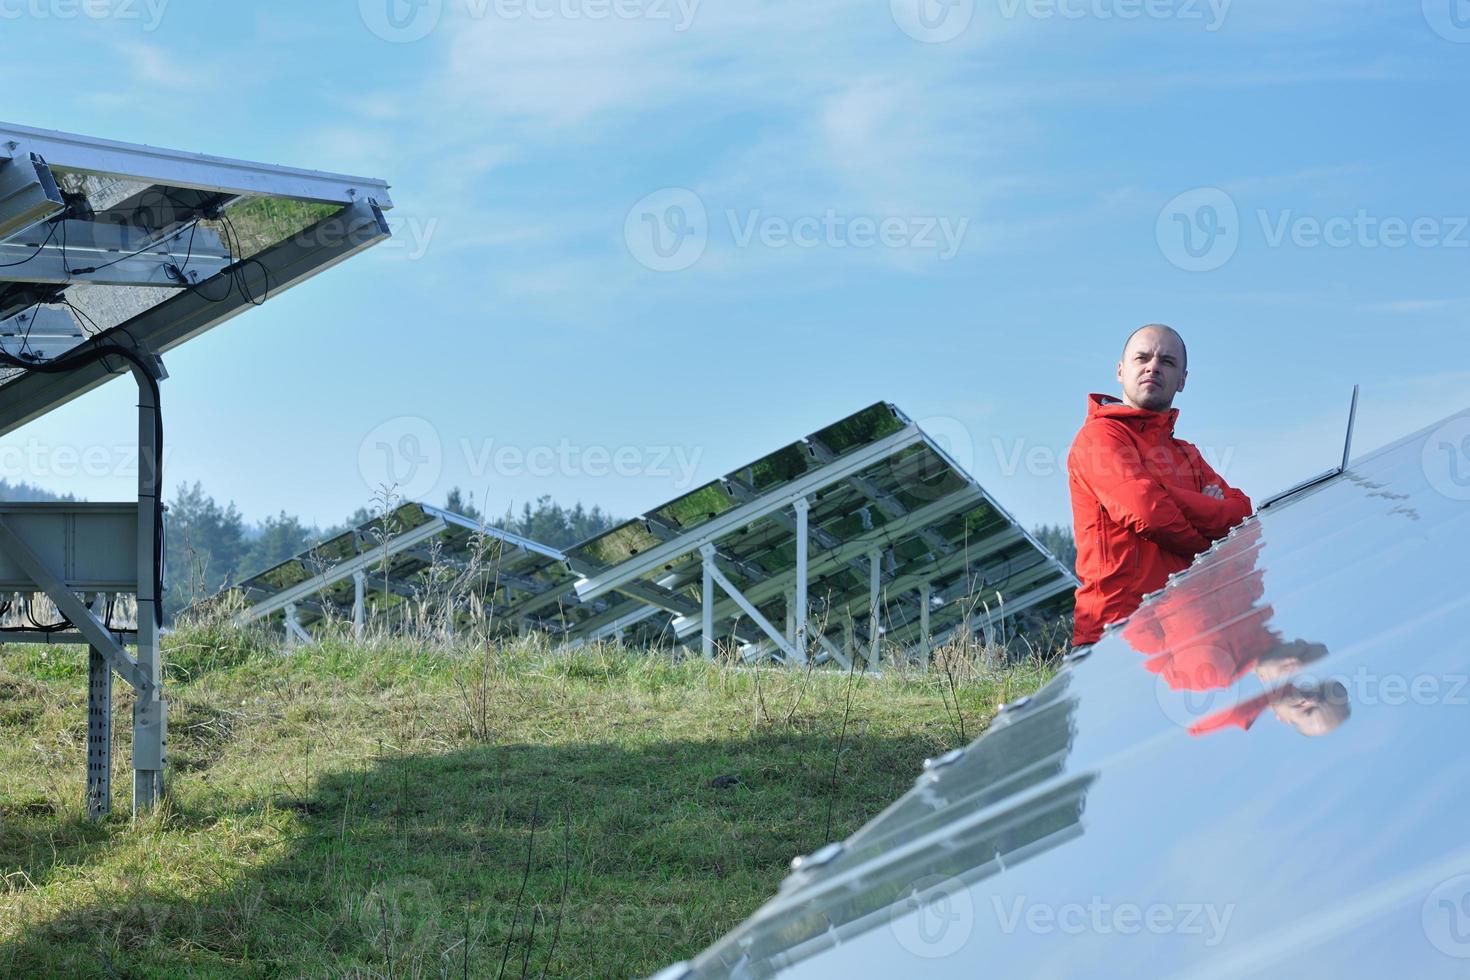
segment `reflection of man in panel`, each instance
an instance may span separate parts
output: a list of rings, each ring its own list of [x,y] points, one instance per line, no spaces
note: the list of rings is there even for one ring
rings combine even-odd
[[[1123,399],[1099,394],[1090,395],[1088,416],[1070,450],[1068,465],[1077,552],[1077,573],[1083,585],[1077,591],[1074,645],[1095,643],[1106,625],[1127,618],[1139,605],[1143,595],[1161,588],[1170,574],[1188,567],[1196,556],[1251,513],[1252,503],[1242,492],[1228,486],[1191,444],[1173,437],[1178,411],[1171,406],[1187,379],[1187,351],[1181,336],[1169,326],[1150,325],[1133,332],[1116,369]]]
[[[1188,727],[1192,736],[1237,727],[1247,731],[1268,706],[1279,720],[1312,737],[1336,730],[1351,713],[1346,689],[1339,681],[1311,682],[1300,676],[1304,668],[1328,655],[1325,645],[1304,640],[1287,641],[1272,626],[1274,609],[1264,602],[1263,570],[1255,566],[1262,526],[1252,522],[1232,545],[1231,556],[1196,570],[1186,584],[1168,592],[1133,615],[1122,629],[1122,638],[1147,658],[1143,665],[1176,692],[1228,691],[1250,670],[1267,690],[1253,698],[1230,705],[1227,698],[1220,707]]]

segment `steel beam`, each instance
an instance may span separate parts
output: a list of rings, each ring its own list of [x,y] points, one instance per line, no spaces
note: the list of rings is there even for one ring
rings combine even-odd
[[[44,160],[17,142],[7,147],[0,143],[5,159],[0,159],[0,244],[19,233],[62,212],[66,206],[54,179]]]
[[[0,282],[26,282],[52,285],[77,284],[179,288],[206,282],[235,261],[214,231],[201,228],[173,233],[163,242],[150,243],[150,237],[123,226],[64,220],[44,234],[34,228],[0,246]],[[187,282],[177,278],[174,270],[186,276]],[[191,248],[187,240],[192,234],[194,241]]]
[[[984,499],[979,489],[967,488],[913,511],[904,517],[856,537],[834,550],[824,552],[809,560],[808,580],[824,575],[831,570],[865,557],[875,544],[891,545],[918,529],[970,508]],[[789,571],[774,575],[768,580],[751,587],[746,594],[755,604],[764,603],[795,583],[795,568]],[[676,634],[682,639],[694,633],[699,627],[698,621],[678,618],[674,623]],[[728,605],[720,604],[716,608],[716,618],[722,618],[729,613]]]
[[[107,657],[95,647],[89,646],[88,677],[87,767],[85,796],[87,815],[95,820],[104,817],[110,812],[112,745],[112,669]]]
[[[805,498],[800,498],[794,504],[796,524],[795,586],[794,597],[796,631],[793,641],[802,661],[806,660],[809,647],[807,642],[808,624],[808,546],[810,502]]]
[[[164,775],[166,766],[167,706],[161,687],[162,670],[158,635],[162,620],[161,597],[157,592],[156,572],[163,558],[157,551],[162,537],[158,504],[162,491],[158,417],[159,411],[154,380],[135,364],[132,369],[138,384],[138,509],[136,554],[137,590],[137,626],[136,655],[139,671],[147,678],[147,687],[139,689],[134,700],[132,753],[134,774],[133,811],[135,816],[156,806],[164,794]]]
[[[792,505],[796,501],[877,463],[922,440],[922,432],[910,425],[876,442],[852,452],[748,503],[736,507],[675,538],[577,583],[578,594],[584,599],[595,598],[654,571],[660,567],[703,547],[768,515]]]
[[[881,567],[882,551],[876,549],[869,552],[868,558],[870,570],[869,591],[870,640],[868,649],[870,666],[875,670],[880,667],[879,659],[880,655],[879,644],[882,630],[881,621]]]
[[[75,626],[81,634],[107,658],[128,683],[141,692],[149,691],[153,684],[151,678],[116,642],[103,624],[16,531],[9,517],[0,512],[0,552],[24,569],[36,587],[47,595],[61,614]]]
[[[787,657],[799,663],[806,663],[807,657],[783,637],[780,633],[718,568],[714,561],[715,551],[713,545],[705,544],[701,549],[707,574],[734,600],[759,628]]]
[[[0,153],[11,154],[24,150],[40,155],[54,168],[96,174],[122,176],[161,185],[237,195],[262,195],[340,204],[362,203],[374,198],[384,209],[392,206],[386,181],[262,164],[208,155],[117,142],[0,122]]]
[[[354,586],[353,625],[353,636],[360,638],[364,629],[366,573],[359,568],[352,573]]]
[[[293,287],[391,235],[380,209],[372,202],[360,202],[262,252],[237,270],[254,299]],[[233,277],[226,277],[230,292],[225,296],[219,284],[199,290],[184,291],[75,348],[79,352],[104,343],[135,344],[152,352],[163,353],[253,307],[252,301],[240,291]],[[0,403],[0,435],[6,434],[110,380],[117,365],[95,361],[60,374],[30,372],[4,385],[5,398]]]
[[[424,524],[389,539],[382,544],[334,566],[329,570],[305,580],[254,605],[240,614],[237,621],[243,623],[259,619],[284,609],[289,605],[350,578],[359,571],[366,573],[372,566],[437,535],[445,529],[445,522],[439,517]]]
[[[713,659],[714,655],[713,608],[715,599],[714,588],[714,579],[712,573],[712,562],[705,561],[701,563],[702,573],[701,631],[703,656],[708,660]]]

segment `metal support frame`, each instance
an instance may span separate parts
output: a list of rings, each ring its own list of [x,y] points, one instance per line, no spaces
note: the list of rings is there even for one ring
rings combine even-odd
[[[967,488],[915,510],[908,515],[853,539],[837,548],[823,552],[808,561],[806,581],[854,561],[865,561],[867,554],[876,544],[888,544],[922,527],[974,506],[984,499],[979,489]],[[794,584],[797,575],[794,568],[789,572],[783,572],[749,588],[747,595],[753,602],[762,603],[780,594],[780,590]],[[692,634],[699,626],[699,620],[680,618],[674,621],[675,633],[682,639]],[[730,613],[727,603],[717,603],[715,616],[719,618]]]
[[[151,236],[125,226],[100,226],[90,222],[64,221],[59,224],[79,241],[63,240],[60,233],[41,234],[34,228],[0,245],[0,282],[33,282],[60,285],[69,283],[123,286],[144,286],[181,289],[212,278],[234,262],[215,231],[199,227],[190,232],[195,238],[190,249],[187,235],[149,246]],[[179,270],[188,280],[181,281],[172,270]]]
[[[0,122],[0,158],[36,153],[54,167],[96,174],[128,176],[166,181],[168,186],[239,195],[264,195],[342,204],[375,198],[385,207],[391,207],[386,181],[271,165],[82,136]]]
[[[132,748],[134,814],[153,808],[164,795],[167,745],[167,703],[163,696],[159,647],[160,603],[156,574],[160,561],[160,454],[156,381],[166,376],[156,356],[258,304],[259,297],[290,288],[391,235],[381,210],[392,207],[385,182],[225,159],[0,123],[0,262],[14,254],[28,260],[0,278],[34,283],[181,286],[211,279],[227,281],[224,294],[185,289],[89,339],[63,328],[51,336],[81,341],[69,350],[75,366],[67,371],[28,371],[6,382],[0,402],[0,436],[10,432],[115,377],[121,359],[86,356],[100,346],[130,346],[144,362],[131,367],[139,383],[138,422],[139,474],[133,567],[125,583],[138,598],[134,657],[122,649],[127,632],[109,629],[73,591],[120,592],[78,582],[70,570],[72,551],[57,570],[52,543],[28,539],[32,529],[0,508],[0,551],[32,588],[45,593],[89,648],[88,771],[86,797],[90,814],[106,813],[110,796],[111,670],[116,670],[134,689]],[[203,208],[257,196],[336,204],[337,212],[237,265],[215,232],[198,226],[190,230],[192,248],[158,236],[204,213]],[[165,227],[142,228],[115,218],[129,212],[126,201],[115,215],[99,210],[94,221],[62,220],[41,231],[37,226],[67,212],[57,174],[99,175],[137,183],[143,195],[171,190],[183,203]],[[123,552],[120,542],[84,538],[86,548]],[[16,640],[34,640],[39,634],[16,633]]]
[[[386,221],[375,201],[364,201],[352,205],[259,254],[235,271],[249,291],[244,293],[232,282],[229,294],[221,296],[207,289],[180,293],[73,349],[79,354],[93,344],[136,344],[161,354],[251,308],[261,296],[283,292],[390,236]],[[115,376],[107,363],[93,361],[63,373],[30,372],[3,385],[5,398],[0,401],[0,435],[6,434],[99,386]],[[0,140],[4,139],[4,128],[0,126]]]
[[[661,609],[651,606],[643,606],[618,617],[610,622],[588,632],[579,642],[598,641],[612,637],[621,642],[626,630],[659,614]]]
[[[287,636],[287,645],[292,646],[298,642],[307,645],[314,645],[314,639],[301,625],[297,616],[297,607],[295,603],[286,603],[283,612],[283,618]]]
[[[731,597],[759,628],[781,651],[789,662],[804,664],[808,661],[806,655],[783,636],[718,568],[715,561],[716,550],[712,544],[705,544],[700,549],[704,565],[704,587],[705,609],[712,608],[712,585],[716,584]],[[706,656],[710,655],[712,639],[712,630],[706,630]]]
[[[428,522],[389,539],[383,543],[359,554],[266,599],[239,614],[238,620],[243,623],[269,616],[353,576],[360,572],[365,575],[373,566],[438,535],[445,529],[446,523],[441,517]]]
[[[932,582],[926,581],[919,586],[920,604],[920,649],[923,656],[923,661],[926,665],[932,652],[930,617],[932,598]]]
[[[39,222],[44,221],[63,211],[65,204],[50,170],[39,156],[21,148],[19,142],[5,151],[0,161],[0,243]]]
[[[137,549],[137,625],[136,654],[138,666],[147,683],[136,691],[133,712],[133,813],[150,811],[164,796],[167,706],[161,691],[161,659],[159,653],[159,627],[162,621],[161,598],[156,591],[155,571],[161,558],[156,552],[162,535],[158,524],[161,464],[157,439],[159,407],[151,380],[136,365],[132,368],[139,387],[138,422],[139,467]]]
[[[891,456],[905,448],[923,441],[923,433],[915,426],[909,425],[880,440],[852,452],[779,488],[721,514],[685,533],[652,548],[611,568],[580,580],[577,584],[578,595],[585,600],[601,596],[703,547],[766,516]]]
[[[139,386],[138,418],[139,480],[132,544],[135,563],[128,572],[112,572],[127,579],[107,583],[68,581],[68,568],[55,569],[29,542],[19,510],[0,513],[0,551],[33,587],[44,593],[89,645],[88,763],[86,797],[89,813],[98,817],[108,812],[110,801],[111,732],[112,714],[110,675],[104,679],[98,675],[114,669],[134,688],[133,723],[134,814],[152,809],[163,796],[166,759],[167,705],[162,693],[159,648],[160,597],[156,593],[155,569],[158,556],[158,447],[156,433],[158,407],[151,378],[136,364],[132,369]],[[80,584],[102,592],[129,586],[137,598],[137,626],[132,638],[137,655],[131,657],[122,646],[121,634],[110,629],[74,591]],[[63,514],[70,508],[83,513],[115,509],[117,505],[63,505],[51,509]],[[67,553],[74,553],[78,546],[69,530],[65,540]],[[97,547],[97,540],[87,539],[82,544]],[[164,376],[160,364],[156,375]]]
[[[366,574],[362,569],[357,569],[352,572],[354,587],[353,624],[353,637],[361,637],[364,627],[365,611]]]
[[[701,606],[702,628],[702,651],[705,659],[713,659],[714,653],[713,609],[715,600],[714,589],[713,564],[712,560],[707,559],[702,562],[702,599]]]
[[[871,668],[877,670],[880,665],[881,607],[881,570],[882,550],[874,549],[869,552],[868,557],[870,569],[869,602],[870,630],[868,657]]]
[[[112,669],[107,657],[96,646],[89,646],[88,667],[88,686],[86,808],[89,818],[100,819],[110,811],[111,789],[112,736]]]
[[[796,537],[794,607],[795,633],[792,639],[801,662],[806,662],[809,646],[807,639],[809,611],[808,604],[808,579],[809,521],[810,501],[803,496],[793,504],[796,520]]]

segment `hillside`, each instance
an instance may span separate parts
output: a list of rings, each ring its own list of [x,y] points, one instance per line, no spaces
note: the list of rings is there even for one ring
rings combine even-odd
[[[85,660],[73,648],[8,647],[0,662],[0,975],[128,977],[223,976],[640,976],[694,953],[744,918],[775,891],[791,857],[851,832],[911,785],[923,759],[975,737],[1000,703],[1036,688],[1048,670],[1036,664],[997,670],[981,667],[978,651],[943,651],[949,670],[920,675],[889,668],[882,677],[660,661],[608,648],[555,653],[534,637],[515,647],[431,648],[391,639],[333,643],[285,657],[260,633],[199,626],[168,636],[173,777],[167,804],[158,815],[130,825],[127,713],[120,683],[112,821],[94,826],[82,817]]]

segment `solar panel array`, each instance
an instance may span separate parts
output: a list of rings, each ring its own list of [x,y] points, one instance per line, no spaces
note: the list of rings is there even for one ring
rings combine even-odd
[[[623,616],[647,607],[617,599],[581,603],[563,552],[443,509],[419,503],[406,503],[388,513],[332,537],[301,554],[240,582],[236,588],[248,607],[247,618],[282,620],[290,606],[299,627],[309,630],[325,621],[352,622],[357,598],[356,572],[362,575],[372,616],[386,622],[405,622],[419,615],[431,615],[453,629],[475,629],[495,636],[535,630],[572,640],[594,635]],[[650,614],[625,629],[639,628],[644,634],[668,622]]]
[[[570,563],[584,578],[578,589],[585,599],[616,591],[673,613],[675,634],[684,642],[702,635],[702,545],[713,545],[716,567],[771,623],[792,622],[797,575],[797,523],[788,507],[798,499],[809,502],[808,614],[813,637],[850,633],[870,640],[874,631],[873,560],[878,562],[877,628],[883,643],[918,647],[929,636],[942,639],[962,628],[978,632],[1009,617],[1052,617],[1069,609],[1076,580],[935,443],[893,404],[878,403],[567,551]],[[713,614],[719,642],[734,646],[767,646],[767,638],[731,595],[716,601]]]
[[[1455,570],[1470,545],[1470,486],[1462,452],[1470,411],[1354,462],[1344,473],[1288,499],[1236,529],[1089,650],[1075,653],[1062,673],[1036,695],[1008,706],[977,742],[927,762],[913,789],[853,836],[799,859],[777,895],[742,926],[691,962],[660,973],[663,980],[724,978],[1058,976],[1456,976],[1468,950],[1462,915],[1468,881],[1462,815],[1470,804],[1470,762],[1463,750],[1470,595]]]
[[[882,402],[563,552],[422,504],[409,504],[239,584],[253,618],[286,616],[288,605],[298,627],[355,617],[358,589],[351,575],[372,568],[375,614],[406,621],[412,605],[452,591],[466,597],[457,624],[502,633],[536,629],[577,642],[616,637],[645,645],[700,644],[703,630],[703,560],[698,547],[708,537],[730,589],[709,608],[719,641],[747,656],[783,656],[781,645],[740,607],[742,599],[754,604],[768,622],[785,620],[792,633],[799,570],[797,520],[780,505],[800,498],[809,505],[807,586],[818,656],[852,664],[847,652],[861,647],[872,658],[875,623],[882,643],[917,652],[960,631],[983,632],[1049,620],[1069,610],[1076,581],[900,410]]]
[[[103,339],[158,354],[389,236],[383,211],[393,206],[385,182],[159,149],[0,123],[0,351],[37,364]],[[49,376],[17,366],[0,367],[0,435],[106,380],[119,368],[114,362]]]

